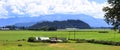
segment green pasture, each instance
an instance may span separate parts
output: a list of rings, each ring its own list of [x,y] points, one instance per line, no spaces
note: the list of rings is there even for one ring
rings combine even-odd
[[[104,45],[99,44],[85,43],[58,43],[54,44],[46,43],[31,43],[27,42],[28,37],[44,36],[49,37],[63,37],[67,38],[74,39],[74,35],[76,39],[93,39],[100,40],[115,41],[119,41],[120,43],[120,33],[114,32],[116,31],[108,30],[100,30],[96,29],[98,30],[94,29],[94,30],[85,29],[83,30],[76,30],[78,31],[74,30],[72,31],[66,30],[50,31],[36,31],[22,30],[18,30],[4,31],[0,31],[0,50],[42,50],[40,49],[45,50],[120,50],[120,46],[116,46]],[[99,33],[99,31],[108,31],[108,33]],[[18,41],[21,40],[24,39],[27,41]],[[23,46],[18,46],[20,44]]]
[[[109,30],[105,30],[106,31],[108,31],[108,33],[100,33],[99,34],[99,30],[96,30],[92,31],[94,30],[85,31],[87,30],[83,31],[85,30],[80,31],[82,30],[76,31],[27,31],[29,30],[24,31],[20,30],[15,30],[17,31],[0,31],[0,40],[5,40],[14,41],[24,39],[26,39],[27,41],[28,37],[37,37],[41,36],[50,37],[63,37],[67,38],[74,39],[74,35],[76,39],[90,39],[103,40],[116,41],[120,41],[120,33],[118,33],[114,31]],[[100,30],[100,31],[104,31],[104,30]]]

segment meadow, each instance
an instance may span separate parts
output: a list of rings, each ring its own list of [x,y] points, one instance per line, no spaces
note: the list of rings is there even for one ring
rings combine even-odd
[[[120,50],[120,46],[116,46],[106,45],[99,44],[85,43],[52,43],[54,44],[48,43],[33,43],[27,42],[28,37],[37,37],[41,36],[50,37],[61,37],[73,39],[75,38],[78,39],[93,39],[100,40],[115,41],[120,41],[120,33],[118,33],[112,30],[96,29],[84,29],[82,30],[72,31],[66,30],[50,31],[38,31],[22,30],[3,30],[5,31],[1,30],[0,33],[0,50],[41,50],[39,49],[46,50]],[[108,33],[99,33],[99,31],[108,31]]]

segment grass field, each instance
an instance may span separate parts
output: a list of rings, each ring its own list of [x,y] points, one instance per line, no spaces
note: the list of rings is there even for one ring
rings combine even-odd
[[[54,31],[35,31],[21,30],[18,30],[14,31],[0,31],[0,50],[41,50],[39,49],[46,50],[120,50],[120,46],[116,46],[104,45],[99,44],[83,43],[58,43],[54,44],[46,43],[31,43],[27,42],[28,37],[44,36],[51,37],[59,37],[72,38],[73,40],[74,36],[74,32],[69,32],[64,30]],[[108,30],[104,30],[110,32],[108,33],[97,33],[100,31],[104,31],[102,30],[78,30],[80,31],[76,31],[75,34],[75,38],[78,39],[92,39],[101,40],[116,41],[120,41],[120,34],[114,31]],[[26,39],[26,41],[20,41],[18,40],[23,40],[21,39]],[[17,46],[20,44],[22,44],[22,46]]]

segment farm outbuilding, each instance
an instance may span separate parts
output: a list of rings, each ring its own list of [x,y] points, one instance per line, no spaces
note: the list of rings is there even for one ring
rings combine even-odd
[[[48,37],[35,37],[35,41],[40,42],[49,42],[50,40],[50,38]]]
[[[36,37],[36,40],[42,40],[40,41],[45,40],[50,40],[50,38],[48,37]]]

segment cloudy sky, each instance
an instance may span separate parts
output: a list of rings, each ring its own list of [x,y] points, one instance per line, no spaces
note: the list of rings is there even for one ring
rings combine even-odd
[[[107,5],[106,0],[0,0],[0,18],[6,18],[21,17],[27,17],[25,16],[30,17],[37,17],[41,15],[57,14],[59,13],[62,14],[84,14],[92,16],[96,18],[103,18],[104,14],[104,12],[102,10],[103,7]]]

